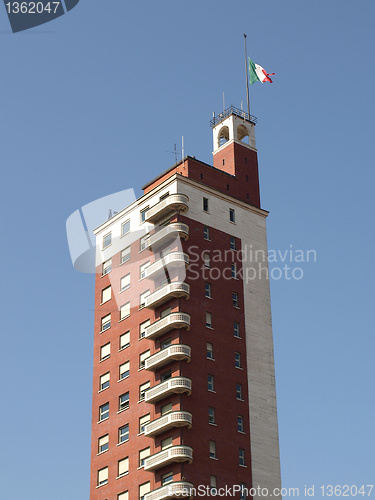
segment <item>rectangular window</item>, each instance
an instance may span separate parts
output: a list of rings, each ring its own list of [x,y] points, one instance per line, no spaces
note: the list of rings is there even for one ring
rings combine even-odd
[[[110,357],[110,343],[104,344],[106,345],[101,346],[100,351],[100,360],[102,361]]]
[[[146,320],[146,321],[140,324],[139,327],[139,338],[144,338],[145,336],[146,329],[149,325],[150,327],[150,320]]]
[[[206,312],[206,327],[211,328],[212,328],[212,314],[210,312]]]
[[[169,192],[168,192],[164,193],[164,194],[160,196],[159,201],[161,201],[165,199],[169,196]]]
[[[214,424],[216,423],[215,420],[215,408],[211,407],[209,407],[209,422],[210,424]]]
[[[130,260],[131,255],[131,247],[129,246],[122,250],[121,253],[120,264],[122,264]]]
[[[232,250],[236,250],[236,238],[232,236],[230,238],[230,249]]]
[[[128,491],[124,491],[126,492],[123,492],[119,494],[118,493],[117,500],[129,500],[129,495]]]
[[[210,298],[211,298],[211,284],[209,283],[205,283],[205,297]]]
[[[129,471],[129,459],[130,458],[126,457],[125,458],[118,461],[118,477],[120,477],[128,473]]]
[[[119,345],[120,350],[125,348],[129,346],[130,344],[130,331],[128,331],[121,335],[120,336],[120,347]]]
[[[111,298],[111,286],[108,287],[102,290],[101,295],[101,303],[104,303],[110,300]]]
[[[140,294],[140,301],[139,299],[140,306],[138,307],[142,308],[145,307],[146,299],[150,294],[150,290],[148,290]]]
[[[129,369],[130,365],[129,361],[126,362],[120,365],[119,370],[119,380],[129,377]]]
[[[107,434],[98,439],[98,453],[102,453],[108,450],[109,446],[109,435]]]
[[[235,210],[233,209],[229,209],[229,217],[231,222],[235,223]]]
[[[238,293],[234,292],[232,294],[232,298],[233,306],[238,308],[239,306],[239,302]]]
[[[144,500],[145,495],[150,492],[150,482],[146,482],[139,486],[139,500]]]
[[[119,411],[121,411],[129,408],[129,392],[128,392],[119,396]]]
[[[120,307],[120,321],[130,316],[130,301]]]
[[[99,407],[99,421],[102,421],[108,418],[109,418],[109,403],[107,402]]]
[[[163,486],[172,482],[173,482],[173,471],[171,471],[167,473],[162,475],[161,480]]]
[[[145,263],[140,266],[140,279],[141,279],[145,278],[145,274],[146,270],[150,265],[150,261],[149,261]]]
[[[161,449],[164,450],[168,448],[172,447],[173,444],[172,437],[171,435],[170,437],[166,438],[161,441]]]
[[[217,476],[213,475],[210,475],[210,486],[211,494],[215,495],[216,494],[217,480]]]
[[[171,338],[169,338],[165,340],[160,343],[160,350],[163,350],[169,347],[170,345],[171,347],[172,341],[171,343]]]
[[[240,326],[238,322],[234,322],[234,337],[240,338]]]
[[[241,368],[241,354],[239,352],[235,352],[235,367],[237,368]]]
[[[139,355],[139,368],[142,369],[145,367],[145,362],[148,357],[150,357],[150,350],[147,350]]]
[[[243,400],[242,395],[242,384],[236,384],[236,398],[239,400]]]
[[[145,459],[150,456],[150,447],[144,449],[139,451],[139,467],[143,467],[144,465]]]
[[[205,240],[210,240],[210,228],[206,226],[204,226],[204,228],[203,235]]]
[[[145,383],[141,385],[140,384],[139,391],[139,401],[143,401],[145,398],[145,393],[150,387],[150,381],[149,381]]]
[[[232,263],[231,266],[231,277],[236,279],[237,277],[237,268],[236,263]]]
[[[238,428],[238,432],[239,432],[243,433],[244,431],[244,420],[242,416],[238,416],[237,419]]]
[[[207,359],[214,359],[213,350],[213,344],[211,343],[207,343]]]
[[[122,222],[121,229],[121,235],[123,236],[129,232],[130,230],[130,220],[128,220],[123,223]]]
[[[144,235],[146,236],[141,237],[139,241],[140,241],[140,248],[139,246],[140,251],[142,251],[146,249],[148,245],[149,236],[148,235]]]
[[[100,486],[101,486],[108,483],[108,467],[106,467],[99,470],[98,473],[97,485]]]
[[[101,318],[101,330],[102,332],[108,330],[111,326],[111,314],[109,314]]]
[[[171,307],[167,307],[169,308],[163,310],[163,311],[160,312],[160,319],[162,319],[171,314]]]
[[[246,500],[247,494],[247,490],[246,483],[240,483],[241,489],[241,493],[240,500]]]
[[[103,276],[111,272],[112,266],[112,259],[108,259],[107,261],[103,262],[102,267],[102,274]]]
[[[146,219],[146,212],[148,211],[149,207],[148,205],[147,207],[141,210],[140,213],[140,219],[141,223],[145,221]]]
[[[119,428],[119,443],[124,443],[122,442],[128,441],[129,437],[129,424],[127,424]]]
[[[144,433],[145,429],[145,427],[150,421],[150,413],[149,413],[145,415],[140,417],[139,420],[139,433]]]
[[[208,253],[206,253],[203,255],[204,265],[206,268],[210,268],[211,267],[210,264],[210,254]]]
[[[214,376],[210,374],[208,376],[208,391],[214,391]]]
[[[172,411],[173,407],[171,402],[166,404],[161,407],[161,414],[162,416]]]
[[[112,244],[112,235],[113,234],[109,233],[103,237],[103,248],[105,248]]]
[[[109,387],[110,385],[110,372],[108,372],[100,376],[100,390],[103,390]]]
[[[239,465],[244,466],[245,466],[245,449],[239,448]]]
[[[166,371],[160,375],[160,378],[161,382],[165,382],[166,381],[172,377],[172,373],[171,370],[167,370],[169,371]]]
[[[203,201],[203,210],[204,212],[208,212],[209,210],[208,198],[205,198],[204,196]]]
[[[121,292],[127,290],[130,286],[130,273],[128,273],[128,274],[122,277],[121,276],[120,283],[120,290]]]
[[[210,441],[209,444],[209,454],[210,458],[216,458],[216,442],[214,441]]]

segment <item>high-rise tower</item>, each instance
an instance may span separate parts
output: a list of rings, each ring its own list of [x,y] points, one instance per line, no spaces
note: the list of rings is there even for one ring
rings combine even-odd
[[[214,146],[212,166],[188,156],[143,186],[144,195],[95,230],[97,241],[97,276],[96,281],[91,476],[90,500],[162,500],[179,497],[194,497],[206,487],[219,490],[226,486],[232,488],[237,499],[245,497],[246,489],[239,493],[239,488],[268,488],[269,492],[280,486],[280,470],[269,283],[267,274],[266,211],[260,208],[257,154],[255,143],[255,119],[232,106],[212,120]]]

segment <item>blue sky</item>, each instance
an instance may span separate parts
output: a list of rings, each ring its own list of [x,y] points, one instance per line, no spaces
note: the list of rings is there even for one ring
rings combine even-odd
[[[262,206],[269,211],[268,240],[270,249],[316,249],[317,262],[303,264],[303,280],[272,280],[271,285],[283,487],[332,484],[374,484],[374,330],[372,316],[374,305],[374,140],[373,62],[375,5],[371,0],[351,1],[303,2],[299,0],[172,2],[105,0],[82,0],[69,14],[29,32],[11,34],[5,10],[0,13],[1,108],[0,131],[2,181],[1,185],[2,277],[2,343],[2,410],[1,497],[6,499],[77,500],[88,499],[91,407],[94,277],[76,272],[71,265],[65,234],[65,219],[79,207],[105,195],[133,187],[139,197],[142,184],[174,163],[173,146],[185,137],[185,152],[211,164],[212,140],[209,122],[213,111],[221,112],[223,91],[227,105],[245,102],[243,32],[248,34],[248,50],[253,60],[276,74],[273,84],[251,86],[252,113],[259,117],[256,131],[259,154]]]

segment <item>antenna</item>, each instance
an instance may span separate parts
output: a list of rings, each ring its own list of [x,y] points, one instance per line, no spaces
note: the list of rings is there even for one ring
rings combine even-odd
[[[174,151],[165,151],[167,152],[175,155],[175,163],[179,162],[178,161],[178,155],[176,143],[174,143]]]
[[[223,93],[223,111],[225,111],[225,99],[224,90]]]
[[[184,158],[184,136],[182,136],[182,161]]]

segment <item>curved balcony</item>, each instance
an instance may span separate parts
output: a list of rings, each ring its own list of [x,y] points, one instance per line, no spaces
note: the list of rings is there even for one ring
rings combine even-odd
[[[191,358],[191,350],[190,346],[182,344],[174,344],[160,351],[159,351],[146,359],[145,364],[145,370],[155,370],[168,363],[175,360],[185,360],[190,362]]]
[[[145,244],[147,248],[152,247],[153,251],[155,251],[159,248],[167,245],[174,240],[178,238],[183,240],[187,240],[189,236],[189,226],[184,223],[174,222],[163,228],[151,235],[149,237]]]
[[[151,339],[155,339],[167,332],[173,329],[180,328],[186,328],[188,331],[190,328],[190,315],[186,313],[177,312],[179,313],[172,313],[165,317],[153,323],[145,329],[145,338]]]
[[[188,299],[190,295],[190,287],[187,283],[183,282],[172,282],[162,287],[149,295],[145,300],[145,307],[155,308],[166,302],[172,298],[177,297],[183,297]]]
[[[171,482],[166,485],[152,491],[144,496],[144,500],[168,500],[174,498],[191,498],[193,495],[193,484],[189,482],[179,481]]]
[[[166,381],[146,390],[145,393],[145,402],[153,403],[173,394],[177,394],[186,393],[190,396],[192,389],[192,382],[190,378],[184,377],[172,377]]]
[[[183,194],[172,194],[167,197],[152,207],[146,212],[145,217],[146,222],[154,223],[161,218],[166,216],[170,213],[177,211],[182,213],[187,212],[188,208],[189,197]]]
[[[191,447],[182,445],[177,445],[157,453],[145,459],[144,466],[144,470],[152,471],[165,466],[171,463],[178,462],[186,462],[191,463],[193,459],[193,451]]]
[[[188,265],[189,261],[189,255],[183,252],[172,252],[160,259],[159,259],[149,266],[145,271],[145,277],[156,279],[160,274],[165,273],[165,267],[169,271],[175,268],[186,269]]]
[[[191,428],[192,424],[192,413],[185,411],[173,411],[149,423],[145,427],[145,436],[154,436],[172,428],[179,427],[186,427]]]

